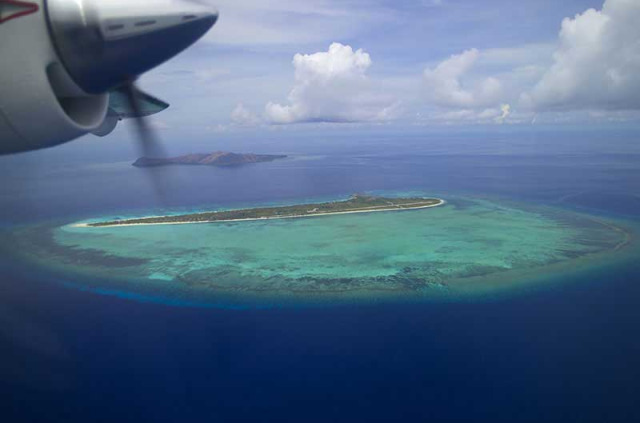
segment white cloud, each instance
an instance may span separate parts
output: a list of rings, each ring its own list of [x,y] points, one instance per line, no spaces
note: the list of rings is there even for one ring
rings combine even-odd
[[[563,20],[560,33],[558,46],[554,54],[554,62],[532,90],[522,96],[522,104],[540,111],[589,109],[594,110],[636,110],[640,108],[640,0],[606,0],[601,10],[590,9],[581,14]]]
[[[450,57],[423,72],[432,111],[430,119],[446,121],[483,122],[490,117],[497,123],[525,121],[525,116],[540,113],[548,114],[547,122],[604,121],[622,121],[630,116],[616,112],[640,110],[640,4],[639,0],[605,0],[601,10],[592,9],[563,20],[557,43],[484,50],[471,49]],[[581,112],[604,112],[599,114]]]
[[[495,62],[505,62],[507,55],[497,50],[493,50],[486,54],[476,49],[470,49],[459,54],[453,55],[431,68],[427,68],[423,74],[423,79],[426,86],[427,98],[432,109],[427,112],[420,120],[430,124],[503,124],[511,114],[511,105],[505,102],[507,95],[504,83],[495,76],[486,75],[486,68],[491,68]],[[514,78],[510,75],[500,75],[513,84]],[[485,69],[477,70],[478,66]]]
[[[504,104],[499,107],[495,107],[475,109],[468,108],[448,109],[445,110],[441,109],[424,114],[419,114],[417,120],[417,124],[440,125],[456,125],[483,124],[485,125],[510,123],[517,124],[530,121],[531,117],[527,114],[513,115],[510,104]]]
[[[454,55],[440,63],[433,69],[429,68],[424,71],[424,80],[426,84],[428,95],[435,105],[447,107],[475,108],[495,105],[499,103],[503,94],[503,88],[501,82],[492,76],[464,85],[462,79],[472,68],[480,56],[479,49],[469,49],[458,55]]]
[[[260,121],[258,117],[241,103],[239,103],[233,110],[231,114],[231,119],[234,124],[241,126],[252,126],[257,125]]]
[[[504,123],[511,113],[511,106],[508,104],[503,104],[500,109],[502,114],[494,119],[498,123]]]
[[[265,116],[271,123],[285,124],[299,122],[346,122],[383,121],[393,118],[397,112],[398,104],[394,99],[380,92],[366,74],[372,63],[370,55],[361,49],[354,51],[350,46],[337,43],[332,43],[328,51],[308,55],[298,54],[294,56],[295,79],[294,86],[288,96],[288,104],[284,105],[269,101],[265,108]]]

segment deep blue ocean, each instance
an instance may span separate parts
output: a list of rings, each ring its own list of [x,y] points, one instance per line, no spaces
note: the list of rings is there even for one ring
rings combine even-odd
[[[640,264],[610,265],[543,289],[463,302],[242,310],[177,307],[85,292],[64,286],[39,269],[27,268],[0,256],[0,422],[120,422],[124,421],[219,422],[252,421],[269,422],[471,421],[493,422],[640,422],[640,335]],[[313,135],[278,130],[259,135],[212,135],[187,142],[174,135],[164,137],[171,153],[205,152],[220,149],[242,152],[289,154],[291,159],[236,168],[182,167],[142,170],[129,166],[135,157],[126,140],[83,140],[44,152],[0,158],[0,217],[3,228],[47,221],[65,222],[105,214],[127,213],[161,207],[174,209],[328,197],[375,190],[426,190],[446,198],[446,194],[485,196],[552,205],[635,222],[640,219],[640,132],[628,129],[590,131],[575,129],[550,130],[510,129],[395,133],[385,128],[375,131],[323,132]],[[163,180],[166,198],[160,206],[150,186],[150,173]]]

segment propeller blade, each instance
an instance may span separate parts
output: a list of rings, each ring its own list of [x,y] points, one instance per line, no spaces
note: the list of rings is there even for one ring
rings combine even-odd
[[[127,100],[133,113],[132,119],[136,130],[139,149],[141,155],[148,158],[158,158],[167,157],[163,148],[153,129],[148,123],[143,110],[141,92],[136,86],[134,81],[130,81],[123,86],[122,90],[126,95]],[[164,197],[164,185],[161,172],[153,172],[151,179],[156,195],[161,198]]]
[[[124,90],[127,96],[127,98],[134,115],[133,119],[138,138],[141,154],[147,157],[165,157],[163,150],[153,129],[148,123],[142,110],[141,100],[134,82],[131,81],[124,86]]]

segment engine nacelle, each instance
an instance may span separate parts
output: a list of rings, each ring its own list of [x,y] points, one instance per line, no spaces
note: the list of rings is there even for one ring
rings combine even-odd
[[[73,139],[92,131],[101,126],[108,110],[109,93],[90,95],[82,91],[72,80],[61,63],[50,38],[44,6],[44,0],[29,0],[27,4],[31,4],[38,7],[33,13],[4,21],[0,26],[0,109],[0,154],[50,147]],[[6,5],[0,0],[4,16],[8,15]],[[20,4],[12,6],[19,11]]]
[[[0,0],[0,154],[31,150],[53,146],[71,140],[88,133],[104,136],[114,129],[118,119],[143,117],[164,110],[167,104],[134,88],[133,82],[137,77],[181,52],[195,42],[216,23],[218,12],[208,6],[186,0],[163,0],[137,5],[125,1],[99,0]],[[123,90],[128,98],[117,100],[118,90],[121,98]],[[116,100],[112,105],[110,97]]]

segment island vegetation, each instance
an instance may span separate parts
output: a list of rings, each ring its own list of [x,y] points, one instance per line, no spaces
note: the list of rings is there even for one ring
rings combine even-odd
[[[443,200],[435,198],[412,197],[406,198],[390,198],[378,196],[355,194],[346,200],[320,203],[232,210],[205,212],[177,215],[157,216],[87,223],[80,226],[99,227],[137,225],[199,223],[231,221],[294,218],[353,213],[408,210],[432,207],[444,204]]]

